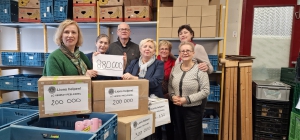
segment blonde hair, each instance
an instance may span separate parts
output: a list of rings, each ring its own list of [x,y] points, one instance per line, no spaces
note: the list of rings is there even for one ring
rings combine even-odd
[[[180,48],[184,45],[190,45],[192,49],[193,52],[194,50],[195,45],[193,43],[189,42],[182,42],[181,44],[180,42],[178,49],[179,47],[179,52],[180,50]]]
[[[83,39],[81,31],[76,21],[75,21],[68,19],[66,20],[63,21],[63,23],[62,21],[58,27],[54,36],[54,42],[59,46],[63,45],[62,44],[62,35],[65,28],[70,25],[75,25],[77,27],[78,31],[78,40],[76,44],[77,47],[81,46],[83,43]]]
[[[170,52],[172,49],[172,43],[171,42],[166,40],[163,40],[159,42],[159,48],[158,49],[160,49],[160,47],[164,45],[168,46]]]
[[[141,41],[139,45],[139,48],[141,48],[144,44],[148,42],[152,42],[154,46],[154,50],[156,50],[156,41],[154,41],[154,40],[150,38],[148,38],[141,40]]]

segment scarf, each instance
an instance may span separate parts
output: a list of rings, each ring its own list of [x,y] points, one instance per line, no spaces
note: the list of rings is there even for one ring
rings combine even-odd
[[[152,63],[153,65],[153,61],[154,62],[156,58],[155,55],[153,55],[148,62],[147,62],[143,64],[142,60],[142,56],[140,56],[139,61],[139,65],[140,69],[139,73],[139,77],[144,78],[146,74],[148,66],[149,67]]]
[[[72,62],[76,67],[78,71],[79,75],[85,75],[86,71],[87,71],[87,67],[83,60],[81,59],[80,54],[79,47],[75,47],[75,51],[74,53],[70,52],[68,48],[66,48],[66,47],[63,43],[60,47],[60,49]]]

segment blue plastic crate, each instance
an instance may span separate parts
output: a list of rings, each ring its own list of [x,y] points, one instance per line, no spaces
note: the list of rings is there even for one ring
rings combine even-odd
[[[52,0],[40,0],[40,10],[41,22],[44,23],[50,23],[54,22],[54,1]]]
[[[37,82],[42,75],[27,75],[24,77],[20,77],[19,80],[19,90],[22,91],[26,91],[37,92],[38,90],[38,82]]]
[[[0,139],[3,140],[44,140],[48,139],[55,140],[90,140],[94,139],[96,135],[95,134],[79,132],[73,132],[64,130],[56,131],[52,130],[54,129],[41,128],[37,130],[35,128],[23,126],[12,125],[0,131]]]
[[[0,79],[0,89],[3,90],[19,90],[19,79],[20,77],[24,77],[26,75],[22,74],[19,74],[17,75],[1,76]]]
[[[208,134],[218,134],[219,132],[219,118],[217,113],[216,110],[212,109],[205,109],[204,116],[202,122],[203,129],[203,133]],[[213,116],[213,118],[210,117]]]
[[[28,119],[26,118],[30,119],[35,116],[37,116],[38,112],[37,110],[18,109],[12,108],[0,108],[0,129],[4,128],[12,124],[14,124],[21,121],[21,120]]]
[[[37,130],[41,129],[40,128],[40,127],[45,128],[54,128],[52,129],[58,132],[62,129],[71,130],[71,131],[75,131],[75,122],[78,121],[82,121],[86,119],[97,118],[101,119],[102,121],[102,125],[96,133],[97,135],[95,139],[96,140],[116,140],[117,138],[117,131],[118,133],[117,126],[117,115],[115,114],[104,113],[100,113],[92,112],[94,113],[78,115],[63,116],[44,118],[39,118],[39,116],[35,116],[34,118],[26,119],[16,124],[16,125],[31,126]],[[87,133],[92,133],[90,132],[84,132]]]
[[[1,52],[2,65],[6,65],[19,66],[21,64],[20,61],[21,56],[20,52]]]
[[[38,110],[38,99],[36,98],[22,98],[20,99],[19,99],[7,102],[0,104],[0,107],[18,108],[21,109],[29,109]]]
[[[44,53],[32,52],[21,52],[21,65],[24,66],[44,66]]]
[[[0,9],[0,21],[1,23],[5,23],[18,22],[18,2],[9,0],[1,0]]]
[[[212,64],[214,71],[217,71],[218,69],[218,55],[208,55],[208,59],[209,58],[211,64]]]
[[[219,102],[220,100],[220,85],[219,85],[215,82],[210,82],[210,95],[208,97],[208,101],[215,102]]]
[[[69,8],[68,4],[68,0],[55,0],[54,3],[54,20],[58,22],[60,22],[68,18],[68,8]],[[71,4],[70,6],[72,6]]]

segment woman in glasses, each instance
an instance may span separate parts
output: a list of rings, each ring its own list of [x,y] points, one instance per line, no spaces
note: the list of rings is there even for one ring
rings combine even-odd
[[[196,52],[194,51],[196,50],[194,44],[190,42],[182,42],[179,46],[179,55],[181,59],[182,63],[175,65],[170,75],[168,88],[169,92],[169,96],[174,105],[174,113],[175,135],[175,139],[180,140],[203,140],[202,136],[203,132],[202,127],[202,117],[203,111],[201,108],[202,100],[207,98],[210,92],[209,78],[207,72],[199,70],[197,62],[193,61],[194,56]]]

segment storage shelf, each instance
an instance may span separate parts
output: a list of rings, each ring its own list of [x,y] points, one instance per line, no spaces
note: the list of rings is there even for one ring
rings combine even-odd
[[[155,27],[157,26],[157,22],[155,21],[150,21],[148,22],[125,22],[131,27]],[[109,27],[116,27],[122,22],[102,22],[101,21],[100,26]]]
[[[35,66],[10,66],[4,65],[0,65],[0,68],[9,68],[7,69],[12,68],[40,68],[38,69],[43,68],[45,67]]]
[[[193,38],[194,41],[218,41],[223,40],[223,37],[217,37],[213,38]],[[179,38],[159,38],[159,40],[164,40],[175,41],[179,41]]]

